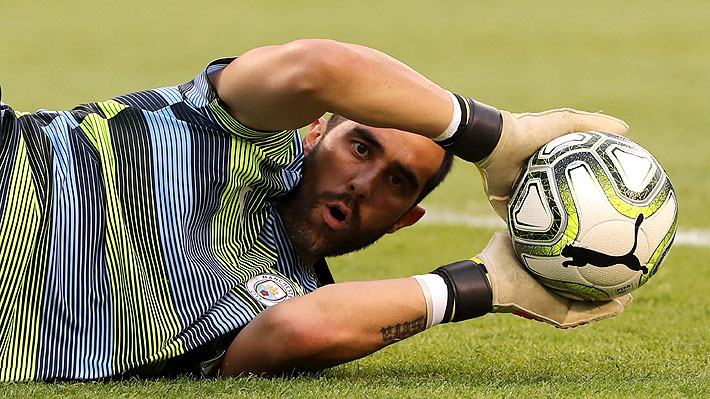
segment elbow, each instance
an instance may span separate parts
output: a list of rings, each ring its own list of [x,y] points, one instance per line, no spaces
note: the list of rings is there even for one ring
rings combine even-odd
[[[295,91],[316,95],[324,90],[329,83],[336,82],[348,73],[349,63],[351,52],[346,45],[336,41],[327,39],[300,39],[282,45],[284,53],[291,60],[289,70],[287,83]]]
[[[286,358],[301,361],[317,357],[337,346],[337,340],[319,315],[311,312],[300,312],[296,315],[288,309],[287,302],[280,306],[274,307],[271,316],[272,329],[275,333],[272,342]]]
[[[305,312],[301,309],[296,313],[290,310],[289,301],[270,309],[269,322],[271,334],[268,345],[272,346],[276,362],[281,365],[280,369],[287,372],[296,371],[311,371],[323,369],[347,361],[354,342],[351,332],[345,329],[330,325],[323,312],[320,312],[317,306],[312,308]]]
[[[330,304],[310,295],[293,298],[263,311],[238,334],[228,350],[221,368],[222,376],[234,376],[250,374],[264,376],[273,376],[296,371],[316,371],[367,355],[359,348],[358,330],[348,323],[340,323]]]

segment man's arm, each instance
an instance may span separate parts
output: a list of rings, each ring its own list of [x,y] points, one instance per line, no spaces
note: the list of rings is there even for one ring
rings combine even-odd
[[[512,114],[448,92],[404,64],[385,54],[367,47],[321,39],[308,39],[275,46],[267,46],[248,51],[213,77],[213,83],[231,115],[249,127],[261,130],[278,130],[305,126],[327,112],[337,113],[347,118],[370,126],[394,128],[436,138],[441,146],[458,157],[475,163],[483,173],[486,195],[497,213],[504,219],[514,180],[529,157],[543,145],[564,134],[591,130],[624,134],[629,127],[621,120],[605,115],[568,109],[558,109],[540,113]]]
[[[429,274],[412,278],[335,284],[326,286],[304,296],[290,299],[262,312],[241,331],[230,346],[222,363],[222,376],[234,376],[246,374],[272,375],[284,372],[316,370],[339,364],[365,356],[387,345],[409,337],[439,323],[462,321],[489,313],[509,313],[547,323],[559,328],[569,328],[598,321],[621,313],[632,299],[630,294],[605,302],[589,302],[575,301],[553,293],[544,287],[522,268],[513,251],[510,238],[506,232],[498,232],[493,236],[488,245],[474,260],[457,262],[439,268]]]
[[[212,79],[219,95],[232,116],[251,128],[262,130],[275,130],[299,128],[312,122],[327,112],[337,113],[347,118],[370,126],[395,128],[434,137],[442,133],[449,123],[453,113],[452,101],[446,91],[406,65],[383,53],[368,47],[322,39],[304,39],[285,44],[256,48],[243,54]]]
[[[240,332],[228,349],[220,371],[223,376],[235,376],[243,374],[272,375],[284,372],[318,370],[363,357],[388,345],[424,330],[426,326],[426,302],[419,285],[412,277],[388,280],[340,283],[326,286],[304,296],[290,299],[262,312]]]

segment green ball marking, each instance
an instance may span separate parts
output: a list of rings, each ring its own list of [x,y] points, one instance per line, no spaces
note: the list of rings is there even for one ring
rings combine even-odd
[[[622,174],[607,151],[615,148],[626,149],[638,153],[635,143],[623,137],[605,133],[587,132],[589,138],[582,143],[561,146],[551,153],[542,155],[542,148],[532,156],[528,163],[528,169],[518,178],[508,211],[509,227],[515,252],[522,261],[522,253],[537,257],[560,257],[564,247],[576,241],[580,231],[580,217],[575,195],[568,179],[567,170],[574,163],[584,163],[590,170],[613,209],[632,220],[642,213],[646,219],[670,205],[669,198],[673,193],[673,188],[664,171],[655,159],[646,152],[648,159],[654,163],[655,170],[641,191],[634,191],[625,185]],[[525,199],[528,184],[533,180],[539,180],[543,196],[552,214],[552,222],[546,231],[536,231],[515,225],[515,211]],[[605,291],[580,281],[563,281],[551,279],[533,272],[540,282],[560,293],[590,300],[605,300],[613,297]],[[677,228],[677,210],[672,226],[655,249],[646,266],[650,271],[639,278],[638,286],[645,284],[656,272],[671,247]]]

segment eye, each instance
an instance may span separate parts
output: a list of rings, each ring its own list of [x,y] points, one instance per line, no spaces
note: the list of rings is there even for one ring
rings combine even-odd
[[[353,148],[356,153],[361,156],[366,157],[368,154],[368,147],[364,143],[356,141],[352,145]]]
[[[389,180],[392,185],[396,187],[401,187],[402,185],[402,179],[397,175],[391,175]]]

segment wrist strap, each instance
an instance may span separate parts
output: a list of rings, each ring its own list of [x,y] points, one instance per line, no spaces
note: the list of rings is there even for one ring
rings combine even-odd
[[[461,109],[461,122],[456,132],[450,137],[437,143],[447,151],[469,162],[478,162],[490,154],[494,149],[499,141],[502,130],[503,121],[501,113],[495,108],[469,98],[464,98],[454,93]]]
[[[442,266],[433,271],[432,274],[437,274],[443,278],[449,291],[448,300],[442,323],[449,322],[456,322],[482,316],[486,314],[492,310],[492,290],[486,274],[485,266],[470,260],[465,260]]]

